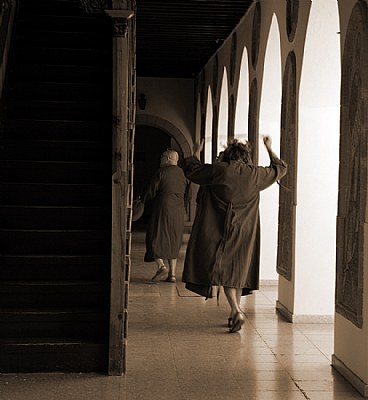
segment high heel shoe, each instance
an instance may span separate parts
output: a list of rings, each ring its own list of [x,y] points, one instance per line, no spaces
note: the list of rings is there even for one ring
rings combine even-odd
[[[157,270],[155,274],[152,278],[152,282],[153,281],[159,277],[161,275],[167,272],[168,270],[166,266],[165,265],[161,265]]]
[[[241,330],[242,326],[245,322],[245,319],[242,313],[241,312],[237,312],[239,313],[236,313],[232,320],[232,324],[230,329],[229,332],[232,333],[237,332]]]
[[[232,317],[228,317],[227,326],[229,328],[231,328],[232,324]]]

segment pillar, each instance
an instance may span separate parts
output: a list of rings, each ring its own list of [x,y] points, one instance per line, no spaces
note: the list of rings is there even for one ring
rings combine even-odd
[[[342,69],[341,92],[340,153],[340,161],[336,251],[336,297],[334,339],[334,352],[331,363],[364,397],[368,398],[368,234],[367,215],[368,207],[367,184],[368,105],[368,1],[358,1],[340,0],[339,9],[341,32]]]
[[[133,131],[131,95],[132,84],[131,79],[132,60],[135,56],[131,43],[131,37],[133,33],[130,28],[130,21],[134,14],[134,10],[126,9],[113,9],[104,11],[112,19],[113,33],[113,61],[112,65],[113,73],[113,98],[112,107],[113,129],[112,136],[113,140],[112,169],[112,244],[111,279],[110,329],[109,348],[109,364],[108,369],[109,375],[120,375],[126,371],[127,322],[128,316],[128,298],[130,267],[131,229],[132,205],[133,198],[132,187],[132,177]]]

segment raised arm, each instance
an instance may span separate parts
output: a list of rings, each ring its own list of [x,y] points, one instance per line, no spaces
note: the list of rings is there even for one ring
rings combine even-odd
[[[263,142],[269,155],[271,163],[272,163],[273,160],[280,160],[278,156],[274,153],[271,147],[272,145],[272,140],[270,136],[266,135],[264,136],[263,137]]]
[[[272,141],[270,136],[266,135],[263,138],[263,142],[269,155],[270,159],[270,167],[258,167],[259,171],[259,180],[258,185],[260,190],[263,190],[282,178],[282,177],[286,175],[287,171],[287,164],[282,160],[273,152],[272,147]]]

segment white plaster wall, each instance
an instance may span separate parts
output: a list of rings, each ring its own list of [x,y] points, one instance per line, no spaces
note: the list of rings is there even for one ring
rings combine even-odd
[[[295,294],[294,315],[333,315],[334,307],[337,198],[338,194],[339,138],[340,98],[340,83],[341,79],[340,60],[338,7],[336,0],[313,0],[310,15],[306,39],[300,89],[299,119],[298,168],[298,192],[297,196]]]
[[[364,290],[363,301],[363,327],[359,328],[347,319],[339,314],[335,313],[334,335],[334,355],[345,365],[343,373],[353,384],[360,392],[364,391],[368,394],[368,327],[367,323],[368,319],[368,273],[363,273],[363,286]],[[368,225],[365,224],[364,234],[365,238],[365,252],[368,252]],[[351,373],[354,375],[351,380]]]
[[[141,78],[137,78],[137,98],[139,98],[140,93],[144,93],[147,99],[146,110],[141,110],[137,106],[137,114],[147,114],[152,116],[156,116],[164,120],[168,121],[181,131],[186,138],[191,147],[195,133],[195,115],[196,109],[194,93],[194,87],[195,83],[193,79],[155,78]]]
[[[368,386],[368,352],[367,333],[367,329],[361,329],[356,326],[339,314],[335,314],[335,327],[334,354],[338,359],[344,363],[346,367],[362,380]],[[367,321],[367,313],[364,313],[364,320]]]

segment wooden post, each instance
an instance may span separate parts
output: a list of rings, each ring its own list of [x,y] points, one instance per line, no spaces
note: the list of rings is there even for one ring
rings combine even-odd
[[[110,317],[109,358],[108,375],[122,375],[126,370],[126,345],[128,285],[130,262],[130,213],[132,198],[130,179],[130,142],[129,99],[131,83],[129,75],[132,63],[130,58],[134,56],[130,50],[129,31],[129,21],[134,15],[134,10],[126,10],[115,9],[104,12],[111,17],[113,25],[113,130],[113,141],[112,182],[112,227],[111,294]]]

